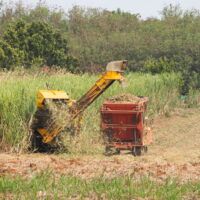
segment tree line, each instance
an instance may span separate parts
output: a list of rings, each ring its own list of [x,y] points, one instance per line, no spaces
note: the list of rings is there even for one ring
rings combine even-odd
[[[200,88],[200,14],[198,10],[184,10],[178,5],[171,5],[164,7],[161,13],[161,18],[152,18],[142,19],[139,14],[134,14],[122,11],[118,9],[114,11],[109,11],[105,9],[91,8],[84,8],[77,6],[66,12],[60,8],[50,8],[42,3],[38,3],[34,8],[26,8],[21,2],[14,5],[6,5],[3,1],[0,5],[0,68],[12,69],[16,66],[23,66],[29,68],[35,64],[39,66],[46,65],[51,66],[56,65],[67,68],[70,72],[84,71],[95,72],[104,68],[107,62],[114,60],[125,59],[129,60],[129,70],[152,73],[177,72],[181,74],[183,83],[182,90],[183,94],[188,92],[189,87]]]

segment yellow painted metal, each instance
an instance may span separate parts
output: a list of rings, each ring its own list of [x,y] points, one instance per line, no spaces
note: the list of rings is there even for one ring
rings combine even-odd
[[[39,132],[43,139],[42,140],[43,143],[48,143],[52,141],[55,137],[56,136],[57,136],[60,130],[60,128],[55,128],[55,129],[51,131],[47,129],[37,129],[38,133]]]
[[[37,95],[36,104],[38,108],[44,108],[44,100],[51,99],[64,99],[68,100],[69,98],[65,91],[48,90],[39,90]]]
[[[111,71],[107,71],[104,75],[100,75],[99,78],[99,79],[96,83],[97,86],[102,85],[103,82],[105,82],[105,80],[117,80],[121,82],[125,81],[124,80],[124,77],[122,76],[120,72]]]
[[[77,102],[75,100],[69,99],[69,98],[65,91],[47,90],[39,90],[38,93],[36,104],[38,108],[45,108],[45,106],[44,101],[48,99],[57,100],[62,99],[66,99],[67,101],[67,105],[71,110],[71,117],[72,123],[74,128],[80,127],[82,119],[80,115],[96,98],[100,95],[116,80],[123,82],[125,78],[120,74],[125,70],[127,62],[126,60],[121,60],[123,61],[115,61],[108,63],[107,67],[107,71],[102,76],[101,74],[99,78],[91,89],[86,92]],[[39,132],[43,139],[42,141],[45,143],[48,143],[52,141],[58,134],[61,130],[60,126],[53,129],[55,130],[49,130],[45,128],[38,128],[37,131]]]
[[[77,101],[77,103],[72,106],[73,115],[72,116],[73,120],[75,118],[89,106],[96,98],[100,95],[116,80],[121,81],[119,82],[124,82],[125,79],[124,78],[121,74],[122,70],[121,72],[115,71],[106,71],[105,74],[101,75],[94,85]]]
[[[43,128],[45,129],[37,129],[38,133],[39,132],[43,139],[42,140],[43,143],[48,143],[52,141],[58,134],[61,130],[62,129],[58,127],[52,130],[48,129]],[[73,127],[71,128],[78,129],[79,129],[82,123],[82,116],[79,116],[79,117],[71,121],[73,121]]]

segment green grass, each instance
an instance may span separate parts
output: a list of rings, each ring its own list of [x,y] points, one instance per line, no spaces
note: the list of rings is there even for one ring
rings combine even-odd
[[[0,198],[5,199],[71,199],[86,199],[84,198],[93,199],[134,199],[141,198],[169,200],[180,200],[184,197],[189,197],[193,196],[196,199],[200,198],[200,182],[190,182],[181,184],[176,181],[176,179],[172,180],[169,177],[164,183],[159,183],[155,181],[150,180],[148,177],[144,177],[139,180],[137,180],[132,176],[117,177],[109,179],[104,177],[100,177],[86,180],[76,177],[69,175],[63,175],[60,177],[56,177],[52,172],[46,171],[41,174],[35,174],[32,178],[26,179],[18,177],[13,178],[7,176],[0,178]]]
[[[30,119],[36,108],[35,104],[37,92],[40,89],[46,89],[65,90],[71,98],[78,99],[95,83],[98,77],[86,74],[80,75],[82,76],[67,74],[61,74],[49,76],[50,75],[20,75],[13,73],[6,74],[0,74],[0,137],[1,145],[0,149],[5,150],[19,151],[26,150],[28,138],[28,124]],[[159,113],[168,115],[172,109],[179,104],[177,88],[178,86],[178,77],[174,74],[166,74],[153,76],[148,74],[144,75],[136,73],[132,73],[125,75],[126,79],[127,87],[123,88],[116,82],[85,111],[84,115],[83,126],[81,135],[77,138],[78,142],[79,148],[76,147],[73,151],[79,151],[83,153],[96,153],[101,149],[100,142],[101,144],[100,125],[100,108],[105,98],[118,94],[125,93],[129,93],[140,96],[148,96],[150,99],[148,112],[149,116]]]

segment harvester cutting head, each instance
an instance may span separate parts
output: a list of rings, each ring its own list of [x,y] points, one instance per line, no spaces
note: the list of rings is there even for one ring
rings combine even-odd
[[[37,109],[32,119],[31,126],[32,131],[41,137],[43,143],[47,143],[51,142],[54,138],[60,131],[65,125],[68,122],[69,125],[71,125],[70,112],[70,107],[74,104],[75,100],[70,99],[66,93],[65,91],[47,90],[39,90],[38,92],[36,101]]]
[[[31,127],[32,132],[41,140],[40,144],[46,143],[50,143],[61,131],[66,129],[66,128],[71,130],[75,129],[79,129],[81,122],[81,113],[99,96],[116,80],[120,81],[121,83],[124,81],[124,77],[120,74],[125,70],[127,62],[125,59],[121,61],[115,61],[108,63],[106,69],[106,73],[100,76],[99,80],[92,86],[90,90],[85,93],[78,101],[73,100],[69,98],[65,91],[47,90],[39,90],[38,93],[36,102],[37,110],[32,118]]]

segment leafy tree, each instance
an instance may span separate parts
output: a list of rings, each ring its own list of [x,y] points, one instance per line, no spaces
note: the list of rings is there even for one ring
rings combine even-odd
[[[152,58],[152,57],[148,59],[144,64],[144,66],[142,70],[144,72],[149,72],[154,74],[159,73],[167,73],[165,72],[169,73],[174,72],[175,66],[175,62],[172,60],[170,60],[166,57],[161,57],[158,59]]]
[[[69,49],[67,40],[62,37],[60,33],[55,32],[51,26],[44,22],[39,22],[25,23],[24,21],[20,21],[13,26],[10,26],[3,36],[1,43],[2,44],[0,50],[2,59],[0,61],[0,67],[10,68],[16,65],[22,65],[26,67],[29,67],[40,60],[41,65],[49,65],[47,66],[57,65],[69,69],[73,72],[75,72],[78,66],[78,62],[76,58],[68,54]]]
[[[22,57],[23,54],[24,53],[19,50],[11,47],[9,44],[4,41],[0,41],[0,66],[5,68],[10,69],[14,64],[18,65],[20,62],[20,56]]]
[[[190,10],[184,10],[178,5],[170,5],[163,8],[160,19],[154,18],[141,19],[140,15],[126,12],[119,9],[115,11],[109,11],[104,9],[92,8],[85,8],[78,6],[74,6],[70,11],[66,12],[58,8],[50,8],[40,1],[35,7],[27,9],[20,2],[16,5],[9,4],[1,6],[0,15],[0,38],[4,44],[0,51],[1,59],[1,63],[8,68],[13,63],[18,63],[27,67],[35,63],[39,63],[51,65],[56,63],[71,70],[75,70],[73,62],[75,58],[68,55],[73,55],[78,58],[80,64],[78,69],[81,71],[88,71],[93,72],[102,68],[111,60],[125,59],[129,60],[129,70],[156,73],[170,72],[173,71],[182,75],[182,84],[187,89],[183,89],[184,93],[191,88],[200,88],[200,12],[194,9]],[[8,59],[5,48],[9,49],[12,59]],[[9,24],[18,24],[18,27],[13,26],[9,27]],[[9,37],[5,35],[9,32]],[[57,36],[55,32],[59,33]]]

